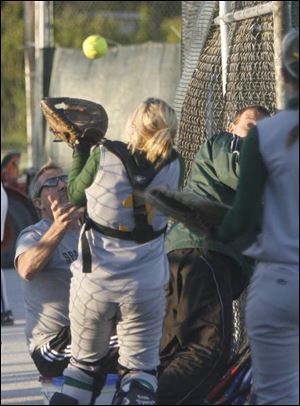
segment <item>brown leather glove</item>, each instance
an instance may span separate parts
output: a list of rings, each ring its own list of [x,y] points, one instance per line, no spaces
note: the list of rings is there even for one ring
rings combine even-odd
[[[72,149],[76,145],[83,144],[84,148],[88,149],[93,145],[99,143],[106,133],[108,125],[108,117],[106,112],[102,105],[86,100],[82,99],[63,97],[57,98],[43,98],[40,104],[42,111],[49,125],[49,129],[55,135],[54,142],[66,142]]]

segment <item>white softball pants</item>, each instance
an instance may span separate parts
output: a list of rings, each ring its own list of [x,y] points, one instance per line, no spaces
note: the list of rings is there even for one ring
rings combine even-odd
[[[73,277],[70,295],[70,311],[72,346],[72,365],[84,368],[84,363],[95,363],[107,355],[110,338],[116,324],[119,346],[119,362],[124,368],[133,369],[154,370],[159,364],[159,348],[162,332],[162,328],[165,311],[165,291],[163,287],[155,299],[150,300],[140,303],[117,303],[105,302],[101,297],[101,290],[98,285],[92,282],[84,273]]]
[[[299,405],[299,281],[299,266],[267,263],[258,263],[249,288],[246,309],[246,327],[252,353],[254,384],[256,395],[256,405]]]

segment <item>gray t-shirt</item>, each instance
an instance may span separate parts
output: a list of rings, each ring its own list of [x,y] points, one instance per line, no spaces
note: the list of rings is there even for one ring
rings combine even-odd
[[[78,248],[79,228],[77,229],[71,229],[67,231],[45,268],[38,273],[29,281],[22,280],[23,286],[26,323],[25,332],[29,347],[30,352],[44,344],[56,336],[62,327],[70,324],[68,315],[69,295],[71,276],[70,265],[78,256]],[[48,230],[52,223],[48,220],[44,219],[37,223],[24,229],[18,237],[15,258],[15,264],[18,257],[23,253],[36,244]]]

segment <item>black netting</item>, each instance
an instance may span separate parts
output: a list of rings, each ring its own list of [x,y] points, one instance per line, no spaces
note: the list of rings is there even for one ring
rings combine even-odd
[[[229,39],[230,43],[227,82],[227,92],[224,100],[222,93],[221,45],[219,25],[212,25],[206,44],[199,58],[198,64],[193,74],[192,79],[187,89],[182,109],[177,146],[186,161],[186,169],[185,178],[188,175],[192,161],[199,147],[204,140],[215,132],[226,128],[230,121],[238,110],[250,104],[262,104],[271,111],[275,111],[275,88],[273,38],[272,14],[266,16],[249,19],[230,25]]]
[[[241,22],[231,24],[230,37],[232,37],[228,67],[226,99],[225,99],[223,123],[224,128],[232,120],[237,111],[248,105],[255,104],[260,104],[266,107],[271,111],[275,111],[275,86],[274,63],[273,36],[273,31],[272,15],[260,17],[245,20]]]
[[[237,11],[241,10],[245,8],[248,8],[263,4],[268,3],[270,2],[268,1],[232,1],[231,3],[232,9],[233,11]]]
[[[198,65],[195,70],[182,107],[180,124],[177,145],[180,152],[185,159],[186,169],[186,177],[189,172],[192,161],[202,142],[210,135],[222,127],[222,116],[223,104],[221,74],[221,62],[220,39],[219,27],[213,26],[211,31],[208,37],[203,51],[199,59]]]

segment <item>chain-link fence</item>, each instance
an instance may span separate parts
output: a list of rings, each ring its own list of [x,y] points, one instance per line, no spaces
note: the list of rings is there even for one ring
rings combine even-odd
[[[181,1],[124,1],[53,1],[53,16],[54,38],[55,45],[63,47],[80,48],[83,40],[89,35],[98,34],[103,36],[113,43],[126,44],[140,43],[148,41],[173,43],[180,42],[181,34]]]
[[[270,2],[268,1],[232,1],[231,3],[232,11],[237,11],[256,6],[266,3]]]
[[[272,14],[247,19],[230,25],[230,33],[229,31],[230,45],[226,94],[223,118],[223,127],[227,126],[233,118],[238,110],[248,105],[255,104],[263,105],[271,111],[275,111],[275,83],[274,60],[273,31],[273,21]]]
[[[196,68],[193,73],[192,78],[185,92],[180,115],[180,124],[177,145],[186,162],[186,174],[187,178],[194,156],[202,142],[214,133],[225,129],[238,110],[250,104],[261,104],[265,106],[271,111],[275,111],[275,91],[273,33],[272,14],[243,20],[229,24],[229,57],[227,71],[227,91],[224,99],[222,92],[222,76],[220,27],[212,22],[204,48],[200,54]],[[269,2],[233,2],[233,11],[241,10],[241,8]],[[214,17],[218,17],[219,11],[218,2],[215,2],[215,12]],[[183,21],[183,29],[188,22]],[[183,2],[183,12],[185,6],[187,2]]]
[[[222,113],[223,109],[221,60],[220,31],[218,26],[212,26],[202,53],[199,58],[197,66],[193,73],[191,81],[186,93],[182,108],[180,121],[179,134],[177,144],[178,148],[185,160],[186,169],[185,178],[187,178],[193,159],[201,144],[207,137],[207,135],[215,132],[222,127]]]

